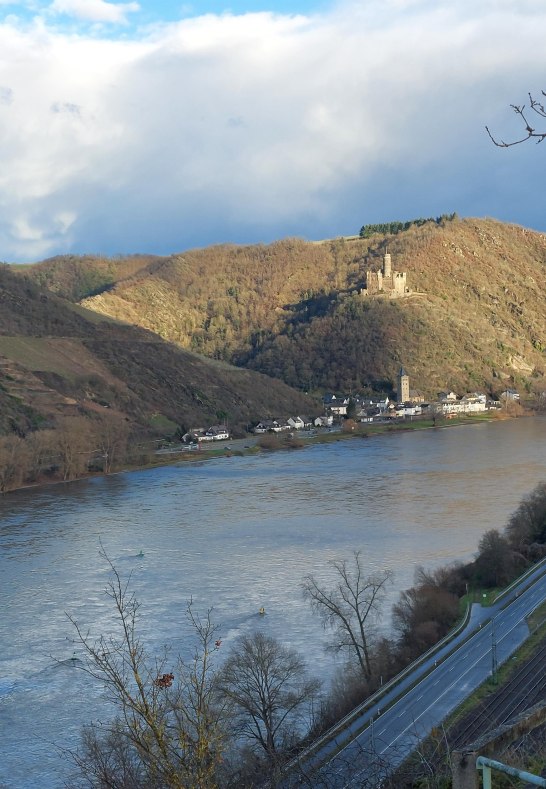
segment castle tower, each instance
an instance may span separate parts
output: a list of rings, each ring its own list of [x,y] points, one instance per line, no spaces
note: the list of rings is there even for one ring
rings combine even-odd
[[[397,396],[397,401],[401,403],[409,401],[410,396],[409,381],[409,377],[403,367],[401,367],[399,373],[398,377]]]
[[[384,278],[391,277],[392,272],[391,267],[391,257],[390,253],[386,252],[384,256],[383,267],[383,274]]]

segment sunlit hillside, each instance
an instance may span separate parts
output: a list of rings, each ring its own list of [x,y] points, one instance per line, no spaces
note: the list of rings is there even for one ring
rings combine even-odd
[[[140,434],[169,434],[179,426],[205,426],[228,419],[232,428],[241,430],[251,421],[269,415],[309,412],[316,406],[310,399],[280,382],[250,371],[235,368],[223,362],[204,358],[168,343],[150,332],[106,318],[39,289],[19,272],[15,274],[8,266],[1,266],[0,274],[0,434],[16,433],[22,436],[38,428],[55,428],[66,418],[110,419],[129,424]]]
[[[546,238],[540,233],[490,220],[456,220],[415,226],[399,234],[310,242],[291,238],[268,245],[242,246],[221,245],[187,252],[167,258],[143,261],[133,272],[121,268],[116,282],[93,283],[93,292],[81,302],[90,309],[149,329],[179,346],[263,372],[305,390],[390,390],[400,363],[408,369],[412,385],[429,397],[448,387],[461,392],[480,388],[496,394],[510,383],[527,392],[543,390],[546,319],[543,311]],[[362,296],[367,270],[378,270],[388,248],[394,269],[407,272],[408,297],[396,300]],[[44,280],[54,281],[57,291],[69,297],[72,293],[62,291],[62,259],[57,259],[55,276],[47,262],[31,268]],[[88,271],[99,271],[90,257],[85,262]]]

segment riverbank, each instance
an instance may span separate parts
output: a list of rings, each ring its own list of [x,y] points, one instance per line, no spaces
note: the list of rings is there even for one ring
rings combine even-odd
[[[444,429],[478,424],[503,419],[512,419],[510,415],[491,412],[469,415],[461,415],[451,419],[425,419],[413,418],[399,422],[371,423],[346,423],[339,428],[328,428],[297,431],[290,433],[254,435],[243,438],[190,446],[181,444],[173,446],[165,446],[149,456],[146,462],[126,463],[121,467],[109,472],[92,471],[66,480],[49,478],[44,476],[31,483],[25,483],[1,492],[6,494],[26,489],[65,484],[75,481],[161,467],[183,462],[195,463],[220,458],[249,456],[265,452],[285,451],[299,449],[319,443],[324,444],[360,438],[365,439],[373,436],[403,432]]]
[[[414,419],[397,422],[371,423],[354,423],[338,428],[315,429],[276,434],[267,434],[262,437],[240,440],[247,444],[249,440],[254,442],[252,446],[237,447],[234,441],[222,442],[223,447],[208,446],[205,450],[198,453],[198,459],[203,459],[204,452],[210,457],[254,454],[258,451],[272,451],[304,448],[310,445],[320,443],[324,444],[357,438],[363,439],[378,435],[434,429],[440,429],[479,424],[500,419],[509,419],[509,416],[500,416],[496,413],[488,412],[470,415],[461,415],[451,419]],[[181,450],[184,460],[195,460],[196,452],[187,453]]]

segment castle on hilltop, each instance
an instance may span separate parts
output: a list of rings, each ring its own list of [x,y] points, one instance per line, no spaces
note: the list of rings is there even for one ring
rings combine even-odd
[[[407,286],[407,276],[406,272],[392,271],[391,255],[386,251],[383,260],[383,265],[382,270],[376,272],[370,271],[366,271],[366,288],[362,290],[362,295],[381,295],[391,298],[399,298],[407,295],[411,292]]]

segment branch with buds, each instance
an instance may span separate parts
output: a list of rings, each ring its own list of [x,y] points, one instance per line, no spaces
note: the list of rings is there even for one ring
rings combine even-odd
[[[529,108],[527,109],[526,105],[510,105],[515,113],[521,118],[525,128],[525,135],[519,139],[508,142],[496,138],[487,125],[485,128],[491,140],[496,146],[505,148],[520,144],[530,139],[535,139],[537,144],[543,141],[546,137],[546,131],[537,131],[529,119],[531,112],[541,118],[546,119],[546,109],[543,100],[534,99],[529,92]],[[541,96],[546,97],[546,91],[541,91]]]

